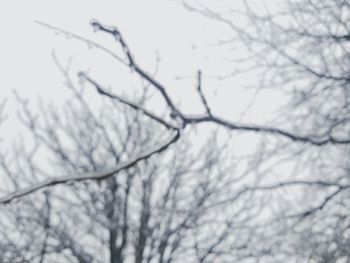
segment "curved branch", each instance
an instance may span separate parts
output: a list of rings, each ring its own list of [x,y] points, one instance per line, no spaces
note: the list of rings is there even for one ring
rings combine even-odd
[[[139,111],[153,120],[164,126],[168,129],[177,130],[177,128],[160,117],[156,115],[144,108],[133,102],[119,96],[106,91],[105,88],[103,88],[101,84],[91,78],[84,73],[80,72],[78,73],[79,77],[83,77],[85,79],[96,88],[97,92],[102,95],[105,96],[109,97],[109,98],[118,100],[119,102],[128,106],[135,110]]]
[[[193,124],[209,122],[215,123],[225,127],[231,130],[257,132],[271,134],[275,134],[289,139],[293,141],[307,143],[311,144],[315,146],[320,146],[331,143],[336,144],[350,144],[350,139],[338,139],[331,136],[324,138],[317,139],[310,136],[304,136],[292,133],[288,131],[281,129],[273,127],[264,126],[258,125],[240,124],[232,122],[216,116],[212,115],[208,116],[207,114],[202,116],[183,116],[185,123]]]
[[[22,189],[21,189],[1,198],[0,199],[0,204],[4,204],[9,203],[15,199],[25,196],[47,187],[66,183],[73,182],[89,180],[102,180],[112,176],[123,170],[127,169],[135,165],[140,161],[145,160],[158,153],[160,153],[167,149],[170,145],[176,142],[180,137],[180,131],[176,130],[173,135],[169,137],[169,139],[156,146],[150,150],[144,152],[140,154],[136,157],[130,160],[121,163],[115,167],[108,170],[97,173],[86,174],[60,177],[55,177],[47,179],[32,186]]]
[[[159,82],[138,65],[133,57],[129,48],[118,29],[114,27],[102,25],[102,24],[94,19],[91,23],[95,31],[101,31],[112,35],[116,41],[120,43],[129,61],[127,63],[111,51],[100,45],[94,43],[97,47],[110,54],[124,65],[133,69],[141,78],[145,80],[158,90],[173,114],[181,119],[184,127],[188,124],[195,124],[209,122],[223,126],[231,130],[244,131],[272,134],[284,137],[296,142],[307,143],[316,146],[322,146],[328,144],[350,144],[350,139],[341,139],[335,138],[331,135],[320,137],[299,135],[289,131],[280,128],[258,125],[239,124],[216,116],[212,115],[210,108],[206,105],[207,114],[198,116],[194,116],[186,115],[179,110],[167,92],[165,86]],[[88,43],[92,43],[92,41],[71,33],[67,31],[47,24],[42,22],[36,22],[51,29],[53,29],[68,34],[77,39]]]
[[[218,201],[213,204],[209,205],[201,209],[208,209],[212,207],[221,205],[235,201],[243,195],[253,192],[260,191],[266,191],[275,190],[286,187],[299,186],[317,186],[325,188],[329,188],[336,187],[337,189],[334,194],[330,197],[326,199],[325,203],[330,199],[341,191],[350,188],[350,185],[344,185],[334,182],[323,181],[319,180],[315,181],[296,180],[294,181],[282,182],[270,185],[260,185],[245,187],[243,188],[230,198],[224,200]],[[320,207],[312,210],[317,210],[322,208],[326,204],[324,204]],[[306,213],[306,212],[302,213],[297,215],[302,215]]]
[[[334,138],[330,135],[326,138],[315,139],[310,136],[303,136],[281,129],[272,127],[255,125],[247,125],[237,124],[212,115],[210,108],[202,96],[202,102],[206,108],[207,114],[202,116],[187,116],[180,111],[175,105],[166,91],[165,87],[139,66],[137,64],[131,54],[128,46],[124,40],[119,30],[113,27],[105,26],[95,20],[91,24],[97,31],[101,31],[112,35],[121,45],[129,60],[129,66],[142,78],[146,80],[151,84],[159,91],[172,112],[176,114],[183,122],[183,126],[190,124],[195,124],[203,122],[210,122],[218,124],[232,130],[247,131],[266,133],[273,134],[285,137],[293,141],[312,144],[316,146],[320,146],[331,143],[336,144],[350,144],[350,139],[338,139]],[[201,93],[200,81],[197,90]],[[200,79],[200,73],[197,77]]]
[[[120,43],[121,46],[129,61],[129,67],[133,69],[140,77],[146,80],[158,90],[161,94],[165,101],[172,111],[178,115],[182,116],[181,112],[177,108],[171,98],[168,94],[164,86],[155,79],[149,75],[146,71],[137,64],[131,53],[130,49],[119,30],[114,27],[102,25],[101,23],[94,19],[91,23],[95,31],[101,31],[110,34],[114,37],[116,41]]]

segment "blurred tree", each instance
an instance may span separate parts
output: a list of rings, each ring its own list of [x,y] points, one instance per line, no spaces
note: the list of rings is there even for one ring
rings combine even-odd
[[[229,153],[227,145],[219,141],[214,130],[204,141],[196,140],[197,147],[191,147],[190,141],[184,137],[167,152],[136,163],[104,179],[88,180],[78,183],[68,180],[54,188],[46,188],[44,192],[26,196],[29,192],[22,195],[21,189],[37,189],[41,182],[49,186],[62,182],[51,175],[52,173],[92,175],[143,154],[166,137],[167,128],[159,128],[153,119],[126,104],[120,104],[110,98],[91,96],[84,86],[75,83],[67,70],[54,58],[73,96],[67,101],[62,109],[56,107],[51,103],[43,102],[39,104],[40,115],[36,115],[29,102],[16,95],[21,107],[20,118],[33,137],[34,147],[28,150],[28,143],[20,141],[6,153],[2,152],[0,162],[4,175],[3,180],[10,182],[7,191],[11,190],[23,198],[17,200],[16,195],[8,195],[12,202],[4,206],[0,213],[0,251],[3,262],[139,262],[180,262],[184,260],[206,262],[235,258],[234,251],[246,246],[252,230],[245,227],[260,209],[259,202],[250,202],[248,197],[240,206],[233,207],[228,203],[217,204],[217,200],[225,200],[227,192],[232,191],[243,178],[240,171],[235,172],[237,159]],[[152,95],[148,86],[133,95],[138,107],[143,107]],[[193,131],[184,131],[188,136],[193,137]],[[49,165],[43,165],[44,159],[49,159]]]
[[[306,0],[254,1],[244,0],[233,3],[222,1],[226,4],[225,11],[218,11],[209,3],[181,2],[187,10],[198,13],[217,23],[229,28],[232,34],[224,37],[216,47],[231,52],[230,60],[236,70],[226,76],[228,81],[246,73],[257,77],[257,81],[251,85],[260,93],[272,90],[280,90],[286,99],[280,108],[278,117],[270,120],[273,127],[282,127],[296,136],[301,135],[314,141],[327,140],[326,144],[301,144],[296,140],[286,143],[284,152],[276,151],[276,159],[283,155],[291,157],[285,159],[282,166],[289,167],[290,173],[274,167],[270,172],[274,176],[266,176],[270,182],[277,182],[272,191],[280,191],[277,198],[289,201],[282,203],[278,217],[279,225],[284,225],[283,237],[276,238],[277,242],[269,254],[292,256],[306,262],[350,262],[349,248],[350,244],[349,190],[350,186],[349,167],[350,102],[349,98],[350,10],[350,2],[341,0],[322,1]]]
[[[284,99],[277,116],[264,123],[247,124],[244,120],[229,120],[217,115],[201,86],[205,74],[198,71],[196,91],[203,107],[203,114],[195,115],[185,113],[163,84],[139,64],[119,29],[93,20],[91,24],[95,31],[112,36],[121,50],[114,52],[95,42],[47,24],[41,24],[104,51],[133,72],[149,86],[131,100],[110,91],[86,72],[78,72],[79,77],[87,86],[94,87],[105,103],[95,116],[96,97],[91,101],[74,85],[66,69],[58,63],[75,98],[66,105],[61,116],[56,109],[42,107],[42,123],[29,110],[26,102],[22,100],[23,121],[34,136],[36,143],[30,152],[19,146],[13,149],[13,167],[5,153],[1,155],[2,168],[12,192],[0,199],[0,203],[8,204],[3,212],[21,227],[17,229],[5,219],[1,223],[2,246],[5,262],[44,261],[54,262],[51,256],[55,254],[73,262],[106,262],[105,254],[113,262],[176,262],[185,260],[191,262],[332,262],[349,261],[349,183],[349,76],[349,21],[350,5],[345,1],[280,0],[269,3],[243,0],[235,2],[235,7],[230,0],[221,12],[204,3],[185,1],[180,2],[189,10],[198,13],[230,29],[231,35],[223,37],[216,48],[228,51],[235,70],[224,77],[218,76],[220,81],[232,81],[243,74],[254,77],[253,86],[258,94],[277,89],[283,93]],[[218,147],[221,141],[212,138],[205,147],[196,151],[190,149],[190,128],[205,123],[235,132],[236,138],[252,139],[252,133],[257,146],[253,154],[237,153]],[[66,175],[61,177],[50,177],[33,159],[39,144],[51,152],[55,167]],[[152,88],[163,100],[164,106],[160,109],[148,101],[148,93]],[[53,185],[58,186],[38,197],[27,195]],[[16,234],[9,235],[8,229],[14,229]],[[18,236],[26,237],[17,245]],[[41,236],[32,243],[30,237]],[[21,197],[19,204],[13,202]]]

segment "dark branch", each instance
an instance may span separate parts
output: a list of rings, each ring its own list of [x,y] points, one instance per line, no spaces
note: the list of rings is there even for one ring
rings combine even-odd
[[[102,180],[112,176],[123,170],[127,169],[135,165],[142,160],[146,160],[155,154],[160,153],[167,149],[170,145],[176,142],[180,137],[179,130],[176,130],[174,134],[166,141],[145,152],[130,160],[121,163],[115,167],[106,171],[102,171],[97,173],[85,173],[81,175],[75,175],[60,177],[56,177],[50,178],[32,186],[22,189],[18,190],[7,196],[0,198],[0,204],[4,204],[9,203],[13,200],[30,194],[47,187],[66,183],[73,182],[89,180]]]
[[[153,120],[164,126],[168,129],[177,130],[178,128],[169,123],[160,117],[159,117],[146,109],[126,99],[119,96],[106,91],[106,89],[102,87],[102,85],[98,83],[90,77],[85,74],[86,73],[80,72],[78,73],[79,77],[83,77],[85,79],[96,88],[97,92],[103,96],[106,96],[112,99],[115,99],[121,103],[126,105],[130,107],[135,110],[139,111]]]
[[[202,90],[202,75],[201,70],[198,70],[197,76],[197,80],[198,84],[197,85],[197,90],[198,92],[202,102],[205,108],[208,115],[208,116],[212,116],[211,110],[209,106],[206,98]]]
[[[116,59],[124,65],[132,68],[140,77],[148,82],[159,91],[172,113],[181,119],[184,127],[188,124],[195,124],[209,122],[221,125],[231,130],[244,131],[272,134],[284,137],[296,142],[308,143],[317,146],[322,146],[328,144],[350,144],[350,139],[338,139],[329,134],[325,136],[306,136],[300,135],[278,128],[258,125],[238,124],[213,115],[208,104],[206,104],[206,108],[208,113],[205,115],[195,116],[185,115],[177,108],[167,92],[165,86],[159,82],[138,65],[132,55],[128,46],[122,36],[119,30],[115,27],[105,26],[95,20],[91,22],[91,23],[95,30],[104,32],[112,35],[121,45],[130,63],[125,63],[125,61],[100,45],[96,46],[113,55]],[[69,34],[73,37],[88,43],[91,41],[70,33],[70,32],[49,25],[41,22],[37,22],[51,29],[60,30],[61,32]]]

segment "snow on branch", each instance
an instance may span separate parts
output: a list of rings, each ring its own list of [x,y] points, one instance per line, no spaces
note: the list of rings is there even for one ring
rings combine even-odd
[[[201,98],[202,103],[206,109],[206,113],[202,115],[189,115],[185,114],[177,107],[168,93],[165,86],[149,74],[146,70],[139,66],[134,58],[130,49],[118,28],[104,25],[96,20],[92,20],[91,24],[95,32],[100,31],[112,35],[115,40],[120,44],[129,62],[127,62],[111,51],[100,45],[94,42],[93,42],[96,47],[110,54],[125,66],[129,67],[143,79],[152,85],[161,95],[165,101],[171,112],[171,116],[175,116],[182,122],[182,126],[184,127],[189,124],[212,123],[222,126],[233,131],[244,131],[276,135],[285,138],[295,142],[305,143],[317,146],[322,146],[328,144],[350,144],[350,138],[336,138],[330,133],[321,136],[315,135],[302,135],[276,127],[260,125],[237,123],[233,121],[227,120],[215,115],[209,106],[206,99],[203,94],[201,86],[201,74],[198,74],[198,85],[197,90]],[[42,22],[36,22],[42,25],[53,30],[56,30],[64,34],[68,34],[72,37],[87,43],[92,43],[92,41],[67,31],[47,24]]]
[[[180,133],[177,129],[166,141],[161,143],[130,160],[121,163],[115,167],[105,171],[94,173],[86,173],[79,175],[74,175],[59,177],[55,177],[47,179],[34,185],[30,186],[26,188],[20,189],[6,196],[0,198],[0,204],[4,204],[9,203],[14,200],[32,193],[47,187],[66,183],[73,182],[89,180],[102,180],[112,176],[123,170],[130,168],[135,165],[142,160],[146,160],[152,156],[156,154],[160,153],[167,149],[170,145],[174,143],[180,138]]]
[[[83,72],[78,72],[78,76],[85,79],[86,80],[96,88],[97,92],[103,96],[106,96],[111,99],[115,99],[121,103],[126,105],[137,111],[139,111],[143,114],[155,121],[164,126],[168,129],[177,130],[178,128],[166,121],[162,118],[158,116],[137,104],[127,99],[121,97],[117,95],[111,93],[107,91],[106,90],[103,86]]]

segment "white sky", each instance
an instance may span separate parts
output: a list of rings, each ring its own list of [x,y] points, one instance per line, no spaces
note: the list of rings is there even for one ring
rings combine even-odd
[[[195,89],[195,78],[197,70],[201,69],[203,73],[203,87],[216,114],[223,116],[233,121],[239,121],[240,113],[250,104],[253,93],[244,91],[243,85],[255,79],[231,80],[220,84],[210,77],[226,74],[231,71],[230,64],[224,62],[225,50],[220,53],[218,48],[209,47],[221,38],[229,36],[230,32],[227,28],[187,11],[180,4],[167,0],[130,0],[126,1],[110,0],[89,1],[85,0],[67,0],[53,1],[39,0],[25,1],[13,0],[0,2],[0,32],[1,36],[0,53],[0,79],[1,87],[0,100],[4,97],[13,97],[12,90],[16,89],[19,94],[35,101],[39,93],[46,101],[62,102],[65,98],[64,79],[53,61],[51,54],[53,48],[59,59],[65,63],[73,54],[72,77],[77,71],[89,69],[92,76],[105,85],[113,84],[113,91],[120,94],[128,91],[130,87],[138,83],[130,72],[95,49],[90,50],[85,43],[79,42],[34,23],[37,20],[59,27],[91,39],[110,48],[115,48],[116,44],[109,35],[93,33],[89,22],[93,17],[105,24],[117,26],[128,43],[138,63],[151,72],[155,66],[156,52],[161,56],[160,68],[157,77],[181,105],[186,112],[204,112]],[[251,122],[264,121],[274,109],[279,98],[268,96],[254,104]],[[253,151],[257,146],[253,136],[240,136],[233,152],[239,151],[241,153]],[[0,137],[8,138],[7,135],[17,137],[19,127],[10,120],[0,127]],[[16,103],[11,99],[6,113],[15,116]],[[176,76],[187,76],[192,78],[182,81],[176,81]],[[201,129],[197,137],[206,137]]]
[[[187,112],[202,112],[195,89],[195,75],[198,68],[204,72],[203,87],[209,98],[216,113],[234,120],[250,102],[252,92],[242,92],[240,83],[230,81],[220,85],[207,76],[223,75],[231,70],[230,65],[219,59],[226,53],[218,54],[218,48],[207,47],[229,33],[226,28],[185,10],[180,4],[166,0],[130,0],[126,1],[110,0],[89,1],[83,0],[70,0],[51,1],[39,0],[27,1],[14,0],[0,2],[0,31],[1,37],[0,54],[1,90],[0,97],[12,96],[12,90],[17,90],[20,94],[29,98],[36,98],[37,94],[58,101],[64,98],[63,79],[52,59],[51,54],[53,49],[64,63],[73,55],[73,71],[90,69],[92,75],[104,84],[133,85],[129,71],[123,71],[117,63],[104,59],[101,53],[88,49],[87,45],[55,33],[33,22],[39,20],[95,40],[101,44],[114,48],[115,44],[109,36],[93,33],[89,22],[93,17],[108,25],[115,25],[121,30],[139,64],[150,71],[155,68],[156,51],[161,56],[161,63],[157,78],[169,88],[169,92],[173,94]],[[258,120],[266,119],[261,112],[271,112],[274,104],[264,100],[256,105],[255,116]],[[177,76],[187,76],[192,78],[182,81],[175,81]],[[224,91],[215,98],[213,94],[218,91]],[[8,107],[11,115],[14,108]]]
[[[0,19],[1,45],[0,53],[1,81],[4,85],[2,90],[6,93],[15,88],[21,92],[29,89],[44,91],[46,86],[52,86],[54,81],[57,77],[50,53],[53,48],[58,52],[62,50],[69,53],[71,43],[62,37],[58,36],[34,23],[34,20],[42,21],[82,35],[96,37],[91,34],[91,28],[88,22],[94,17],[104,23],[118,26],[129,43],[138,60],[144,64],[149,60],[154,60],[156,51],[161,52],[161,56],[179,61],[170,61],[182,68],[192,68],[194,72],[198,66],[188,56],[188,50],[191,46],[191,41],[200,40],[200,34],[198,30],[201,26],[192,19],[190,14],[184,11],[181,6],[166,0],[157,0],[143,1],[139,0],[119,1],[84,1],[80,0],[70,1],[46,1],[42,0],[26,1],[13,1],[3,1],[0,5]]]

